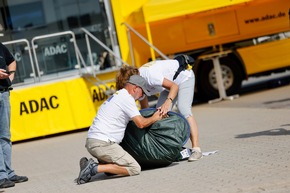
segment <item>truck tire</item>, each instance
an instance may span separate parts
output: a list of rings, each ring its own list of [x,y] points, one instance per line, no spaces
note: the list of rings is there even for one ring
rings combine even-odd
[[[219,95],[216,77],[213,65],[213,63],[210,59],[206,61],[202,61],[199,65],[198,71],[196,76],[197,78],[196,83],[197,81],[197,88],[198,94],[201,98],[202,99],[207,100],[214,99],[219,97]],[[220,58],[220,64],[222,72],[223,81],[227,96],[228,96],[239,93],[239,91],[241,87],[242,79],[242,72],[240,62],[237,61],[230,57],[222,57],[224,58]]]

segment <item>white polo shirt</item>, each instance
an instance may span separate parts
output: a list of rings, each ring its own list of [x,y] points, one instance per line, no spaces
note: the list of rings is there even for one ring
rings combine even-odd
[[[92,138],[101,140],[106,141],[112,141],[117,143],[121,142],[124,136],[125,130],[129,121],[135,116],[140,115],[140,113],[136,105],[134,98],[130,95],[126,89],[121,89],[114,94],[101,105],[88,132],[88,138]]]
[[[148,89],[147,89],[151,95],[153,95],[161,92],[165,89],[162,86],[162,85],[164,78],[174,82],[178,85],[179,85],[185,81],[190,77],[194,76],[192,70],[185,70],[181,72],[180,73],[177,78],[173,81],[173,77],[175,74],[179,66],[179,64],[177,60],[155,60],[157,61],[150,62],[145,64],[139,68],[140,75],[148,82]]]

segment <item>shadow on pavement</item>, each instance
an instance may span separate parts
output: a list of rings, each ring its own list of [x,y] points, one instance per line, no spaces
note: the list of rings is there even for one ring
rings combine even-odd
[[[264,102],[263,104],[269,104],[276,103],[280,103],[290,101],[290,98],[287,98],[283,99],[271,101]]]
[[[241,134],[236,136],[235,138],[248,138],[252,137],[267,136],[275,136],[286,135],[290,135],[290,130],[289,130],[282,128],[278,128],[276,129],[266,130],[264,131],[251,133]],[[290,126],[290,124],[286,124],[288,125],[284,125],[286,126]]]

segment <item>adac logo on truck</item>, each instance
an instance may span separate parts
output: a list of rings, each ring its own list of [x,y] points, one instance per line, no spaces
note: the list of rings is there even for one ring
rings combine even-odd
[[[47,110],[56,109],[59,107],[58,98],[58,97],[54,95],[47,98],[44,97],[37,100],[21,101],[20,104],[20,116],[22,116],[24,114],[30,114],[40,112]]]
[[[115,85],[111,84],[108,84],[110,85],[106,85],[109,87],[102,86],[104,85],[100,86],[96,86],[92,87],[92,91],[91,89],[92,94],[92,98],[94,103],[96,102],[100,102],[106,100],[108,97],[108,95],[106,95],[105,91],[108,91],[110,89],[115,90]]]
[[[60,45],[45,47],[44,48],[44,56],[51,56],[59,54],[63,54],[67,53],[67,45],[65,44],[60,44]]]

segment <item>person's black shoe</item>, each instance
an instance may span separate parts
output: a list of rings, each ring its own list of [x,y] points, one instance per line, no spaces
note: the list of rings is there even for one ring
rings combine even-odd
[[[80,160],[79,166],[80,164],[80,170],[82,170],[86,167],[88,160],[86,157],[82,157]]]
[[[15,183],[11,181],[6,178],[5,179],[1,179],[0,182],[0,189],[5,188],[14,187],[15,185]]]
[[[82,169],[82,165],[81,167],[80,174],[79,172],[79,177],[77,179],[77,184],[83,184],[89,182],[92,176],[94,176],[97,172],[98,163],[96,162],[91,158],[86,162],[86,164]]]
[[[19,183],[28,181],[28,178],[25,176],[21,176],[15,175],[10,178],[8,179],[11,181],[15,183]]]

